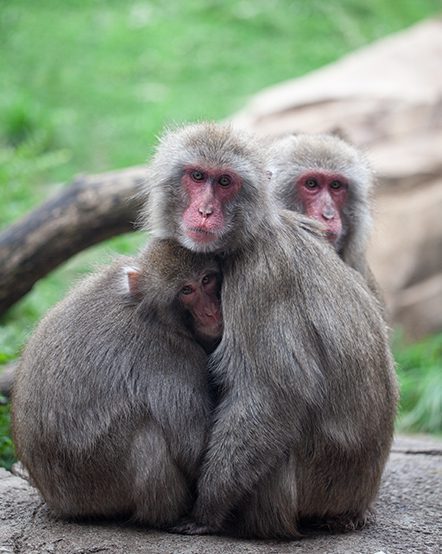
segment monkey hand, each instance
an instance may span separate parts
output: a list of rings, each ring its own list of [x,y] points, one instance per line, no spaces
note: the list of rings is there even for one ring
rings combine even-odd
[[[204,524],[200,524],[193,520],[189,518],[183,518],[175,525],[169,528],[167,532],[179,534],[194,535],[199,535],[216,534],[219,530]]]

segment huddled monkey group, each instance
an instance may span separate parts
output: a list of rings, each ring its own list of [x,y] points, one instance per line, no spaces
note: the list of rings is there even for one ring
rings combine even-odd
[[[43,319],[24,350],[13,393],[13,430],[17,454],[51,510],[66,518],[125,517],[151,527],[189,534],[215,533],[254,538],[299,538],[309,526],[344,531],[364,527],[374,501],[391,444],[398,392],[381,295],[366,262],[373,176],[362,154],[340,139],[325,135],[289,136],[272,144],[226,125],[207,123],[185,126],[164,134],[148,169],[142,220],[152,237],[145,250],[134,258],[122,258],[83,281]]]

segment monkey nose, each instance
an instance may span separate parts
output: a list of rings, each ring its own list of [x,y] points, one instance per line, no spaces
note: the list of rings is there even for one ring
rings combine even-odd
[[[207,217],[213,213],[213,208],[210,206],[206,207],[200,207],[198,211],[203,217]]]
[[[334,219],[335,214],[334,210],[324,210],[322,213],[322,217],[326,220],[330,220]]]
[[[205,307],[205,308],[204,312],[207,317],[217,320],[221,319],[221,306],[220,301],[208,301]]]

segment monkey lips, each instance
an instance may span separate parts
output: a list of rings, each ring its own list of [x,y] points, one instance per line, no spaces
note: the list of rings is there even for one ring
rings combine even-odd
[[[206,336],[215,338],[222,336],[223,326],[223,320],[220,300],[212,301],[206,297],[197,300],[195,307],[191,310],[194,316],[196,323],[196,328],[203,330]]]
[[[187,237],[199,243],[208,243],[212,242],[218,238],[216,233],[208,230],[203,227],[191,227],[185,230],[185,234],[186,232]]]

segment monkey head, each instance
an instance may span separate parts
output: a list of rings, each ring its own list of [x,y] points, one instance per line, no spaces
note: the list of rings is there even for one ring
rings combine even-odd
[[[367,162],[362,154],[344,141],[332,135],[305,135],[301,134],[280,139],[272,146],[270,154],[271,190],[284,208],[302,213],[318,221],[323,225],[328,239],[338,253],[342,254],[351,243],[365,243],[371,226],[370,201],[373,177]]]
[[[172,317],[182,316],[199,338],[210,340],[221,338],[223,325],[220,296],[221,282],[222,278],[219,264],[214,257],[196,253],[184,248],[176,242],[171,240],[154,240],[148,245],[147,251],[139,257],[137,266],[124,267],[125,290],[131,301],[139,304],[147,311],[151,310],[153,305],[156,309],[169,314],[172,308]]]
[[[257,141],[243,133],[236,131],[229,126],[210,123],[204,123],[187,126],[165,134],[149,167],[147,182],[147,207],[142,217],[147,227],[153,229],[155,236],[162,238],[175,238],[184,246],[196,252],[218,252],[233,249],[241,236],[241,245],[247,238],[248,232],[265,214],[257,208],[264,204],[263,199],[268,193],[265,187],[266,175],[265,163]]]
[[[193,330],[198,337],[203,337],[209,340],[219,339],[222,335],[223,325],[220,296],[221,274],[208,268],[203,271],[193,275],[191,279],[186,280],[178,294],[178,302],[190,313]]]

